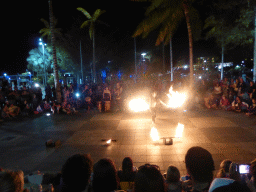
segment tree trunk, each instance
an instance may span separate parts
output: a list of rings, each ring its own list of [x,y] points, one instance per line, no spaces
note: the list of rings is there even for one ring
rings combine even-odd
[[[165,73],[165,48],[164,47],[165,45],[163,40],[163,68],[162,69],[164,75]]]
[[[135,56],[134,60],[135,64],[135,75],[134,80],[136,84],[137,78],[137,70],[136,57],[136,39],[134,36],[134,52]]]
[[[224,58],[224,46],[222,43],[222,56],[221,69],[221,80],[223,80],[223,72]]]
[[[190,71],[190,88],[193,89],[194,83],[194,78],[193,61],[193,40],[191,27],[189,13],[188,4],[187,0],[184,0],[183,2],[184,12],[186,20],[188,32],[189,42],[189,55]]]
[[[170,65],[171,77],[171,81],[173,81],[173,59],[172,46],[172,37],[170,34]]]
[[[51,41],[53,52],[54,69],[54,78],[55,86],[57,101],[59,103],[61,103],[61,92],[58,73],[57,59],[56,55],[55,40],[54,31],[53,18],[52,1],[53,0],[50,0],[48,1],[49,5],[49,11],[50,23],[51,37]]]
[[[93,29],[93,82],[96,83],[97,83],[96,71],[95,60],[95,33]]]

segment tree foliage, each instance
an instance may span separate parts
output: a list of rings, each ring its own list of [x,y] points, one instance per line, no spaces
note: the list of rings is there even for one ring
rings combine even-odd
[[[37,73],[38,74],[42,74],[44,71],[44,64],[47,71],[48,70],[51,68],[50,63],[50,58],[51,56],[49,52],[45,49],[43,54],[43,50],[42,47],[38,47],[40,48],[35,48],[29,51],[29,57],[27,58],[28,66],[27,64],[27,69]]]
[[[169,43],[171,37],[176,31],[179,25],[184,18],[184,14],[183,1],[177,0],[171,0],[173,1],[165,0],[150,0],[151,4],[146,10],[145,14],[146,18],[139,24],[133,36],[135,37],[140,35],[144,38],[148,36],[149,33],[159,28],[159,33],[158,37],[156,41],[156,45],[158,45],[162,42]],[[187,6],[189,7],[190,19],[193,35],[195,39],[199,38],[202,26],[202,23],[200,19],[198,11],[192,6]],[[195,0],[190,0],[189,3],[192,4]],[[141,2],[144,0],[136,0]]]

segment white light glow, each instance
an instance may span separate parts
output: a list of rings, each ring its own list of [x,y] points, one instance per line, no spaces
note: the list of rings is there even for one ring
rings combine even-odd
[[[111,139],[110,139],[105,142],[108,144],[112,143],[111,142]]]
[[[138,99],[134,99],[129,102],[129,107],[132,111],[137,112],[145,111],[149,110],[150,106],[149,108],[149,104],[144,100],[146,99],[140,98],[136,98]]]
[[[176,133],[175,137],[177,138],[181,138],[182,136],[183,131],[184,129],[184,125],[179,123],[178,124],[178,125],[176,129]]]
[[[35,83],[35,87],[39,87],[40,85],[37,83]]]
[[[151,130],[151,134],[150,134],[153,141],[155,141],[159,140],[159,137],[157,129],[154,127],[152,127]]]

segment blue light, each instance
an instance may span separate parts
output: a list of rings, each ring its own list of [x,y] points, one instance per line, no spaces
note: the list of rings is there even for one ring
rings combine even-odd
[[[121,71],[118,71],[118,75],[117,73],[119,80],[121,80],[122,75]]]
[[[76,97],[79,97],[81,95],[78,93],[76,93]]]

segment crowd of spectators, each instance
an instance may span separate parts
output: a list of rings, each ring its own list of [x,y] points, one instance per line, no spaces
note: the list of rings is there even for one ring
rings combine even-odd
[[[229,160],[223,160],[220,165],[220,169],[214,175],[215,165],[211,153],[202,147],[194,146],[189,149],[185,156],[185,162],[187,175],[181,176],[178,168],[174,165],[169,166],[166,174],[162,174],[158,165],[146,164],[139,167],[135,167],[131,158],[126,156],[123,160],[122,168],[118,171],[113,160],[106,158],[101,159],[94,164],[89,154],[76,154],[68,158],[62,167],[61,172],[47,179],[43,179],[42,184],[47,184],[52,183],[50,191],[61,192],[112,192],[116,191],[139,192],[215,192],[256,192],[256,159],[251,162],[248,174],[241,174],[236,163]],[[26,182],[22,171],[13,171],[0,169],[0,192],[14,192],[30,191],[26,187]]]
[[[54,86],[47,85],[44,90],[45,94],[42,93],[42,89],[39,87],[35,87],[29,88],[25,86],[20,90],[16,87],[13,89],[10,87],[3,89],[0,86],[0,105],[1,119],[10,119],[20,117],[29,116],[33,116],[39,114],[46,113],[44,112],[59,113],[72,114],[76,113],[78,109],[83,108],[89,111],[94,108],[104,108],[102,111],[105,111],[104,105],[105,103],[109,102],[107,110],[110,110],[110,100],[113,104],[115,100],[118,108],[121,108],[120,103],[122,92],[122,87],[119,82],[112,86],[105,84],[94,86],[87,85],[83,84],[75,88],[73,84],[65,85],[61,87],[61,102],[59,103],[57,102],[56,93]]]
[[[247,116],[256,115],[256,86],[253,81],[246,78],[240,77],[234,80],[234,79],[223,78],[225,79],[221,81],[217,80],[213,81],[213,85],[209,88],[203,79],[201,84],[198,88],[199,95],[204,99],[204,104],[207,108],[212,109],[221,109],[231,111],[240,112],[244,112]]]

